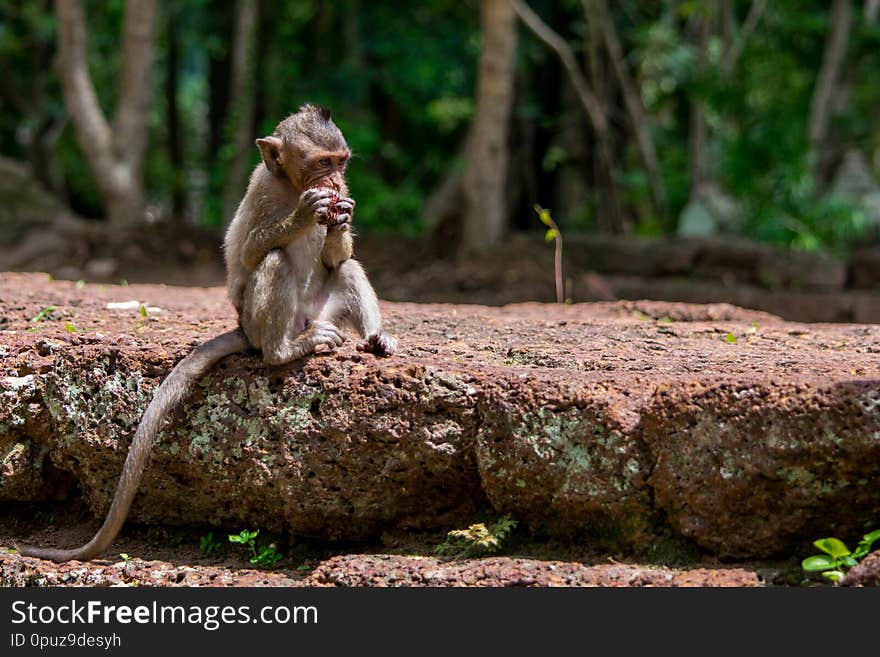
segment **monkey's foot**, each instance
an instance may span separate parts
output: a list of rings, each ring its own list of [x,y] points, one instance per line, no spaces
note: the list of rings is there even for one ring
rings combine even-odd
[[[313,351],[317,351],[322,347],[326,347],[330,349],[341,346],[345,340],[345,336],[340,329],[330,322],[316,320],[311,322],[304,336],[309,340]]]
[[[295,339],[291,341],[287,340],[277,345],[263,344],[262,349],[263,361],[268,365],[274,366],[286,364],[325,349],[332,349],[340,346],[345,342],[345,337],[341,330],[329,322],[317,320],[309,323],[308,328]]]
[[[368,352],[378,356],[391,356],[397,351],[398,341],[395,337],[385,333],[378,333],[369,336],[358,344],[356,347],[358,351]]]

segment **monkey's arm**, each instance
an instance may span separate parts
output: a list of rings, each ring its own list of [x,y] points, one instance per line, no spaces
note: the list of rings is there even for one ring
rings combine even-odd
[[[328,229],[321,255],[322,263],[329,269],[336,269],[339,265],[352,257],[353,249],[353,239],[350,227],[355,205],[355,200],[344,196],[335,203],[336,214],[335,219],[329,219]],[[342,194],[347,194],[347,188],[343,188]]]
[[[306,235],[318,221],[326,218],[333,193],[330,189],[312,188],[302,193],[295,210],[282,219],[259,224],[248,232],[241,250],[241,262],[249,271],[253,271],[271,250],[284,247]]]
[[[278,221],[257,227],[250,232],[244,242],[241,253],[242,264],[250,271],[255,270],[259,264],[271,250],[284,247],[308,233],[315,224],[315,220],[310,217],[305,217],[296,210],[286,217]]]
[[[347,224],[341,224],[336,226],[329,228],[321,254],[321,258],[324,265],[329,269],[335,269],[343,262],[351,258],[353,253],[353,243],[352,234]]]

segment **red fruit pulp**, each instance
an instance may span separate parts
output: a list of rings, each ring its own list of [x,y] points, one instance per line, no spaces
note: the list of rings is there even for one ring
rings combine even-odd
[[[330,203],[327,210],[327,215],[328,223],[332,220],[334,223],[339,214],[340,209],[335,206],[339,202],[340,198],[337,194],[333,194],[330,199]]]

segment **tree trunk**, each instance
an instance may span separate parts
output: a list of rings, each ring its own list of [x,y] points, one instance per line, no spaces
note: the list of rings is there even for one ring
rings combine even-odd
[[[615,218],[621,216],[616,185],[613,174],[617,167],[617,162],[606,159],[608,154],[602,148],[590,147],[588,136],[586,133],[580,135],[581,148],[592,151],[589,158],[591,185],[595,190],[592,213],[598,232],[614,232]],[[584,67],[587,74],[589,87],[596,98],[601,114],[606,117],[610,115],[614,102],[612,97],[616,90],[608,70],[601,27],[596,20],[587,20],[586,25],[588,32],[584,50]],[[563,107],[567,106],[570,84],[561,89]],[[596,133],[596,127],[592,126],[592,144],[599,144],[603,138]],[[559,216],[565,216],[565,206],[559,206]],[[564,178],[564,172],[559,173],[560,183]],[[578,138],[571,134],[571,144]],[[612,157],[617,151],[612,148]],[[585,10],[585,18],[589,17]],[[609,127],[609,143],[611,138]]]
[[[180,64],[180,52],[179,29],[177,23],[179,12],[177,5],[173,4],[168,11],[167,23],[168,37],[168,48],[166,66],[165,92],[167,108],[167,145],[169,158],[173,172],[171,195],[172,199],[172,218],[177,221],[184,221],[186,211],[186,183],[183,142],[183,137],[178,99],[178,71]]]
[[[124,225],[139,221],[143,216],[143,160],[148,138],[148,120],[153,88],[153,64],[155,41],[156,5],[154,0],[128,0],[125,12],[122,45],[122,65],[119,73],[117,110],[111,127],[100,107],[87,65],[86,26],[79,0],[56,0],[59,55],[57,61],[65,102],[75,127],[77,139],[95,178],[104,201],[108,217],[113,224]]]
[[[650,130],[650,124],[644,110],[640,95],[627,69],[622,48],[610,13],[605,0],[583,0],[582,4],[588,21],[594,14],[600,24],[601,34],[609,55],[615,75],[622,91],[624,102],[636,140],[641,161],[645,170],[654,209],[661,224],[668,227],[668,206],[666,193],[662,181],[659,163]]]
[[[830,156],[827,147],[828,133],[832,111],[832,103],[847,49],[852,21],[852,13],[851,0],[833,0],[830,16],[830,25],[824,50],[822,63],[817,79],[811,103],[808,128],[809,149],[814,182],[817,192],[821,193],[826,186],[826,174]]]
[[[478,67],[476,91],[476,109],[466,150],[467,158],[463,179],[464,209],[462,242],[459,252],[462,256],[486,251],[500,245],[506,225],[505,187],[509,156],[507,142],[510,117],[513,99],[516,41],[516,26],[515,15],[509,0],[481,0],[481,20],[483,43]]]
[[[768,0],[753,0],[748,13],[738,34],[734,37],[732,33],[732,3],[728,2],[724,8],[725,13],[722,15],[724,36],[724,53],[720,65],[721,77],[726,80],[730,78],[735,68],[736,64],[744,49],[747,41],[756,28],[768,4]]]
[[[233,154],[228,166],[223,195],[222,220],[226,223],[230,222],[245,190],[248,166],[254,149],[253,125],[254,121],[254,84],[253,60],[257,22],[257,0],[239,0],[235,28],[230,87],[231,110],[228,119],[229,133],[233,140]]]
[[[691,102],[689,125],[689,153],[691,182],[690,193],[691,199],[703,183],[707,181],[711,174],[708,168],[707,148],[708,134],[702,99],[694,98]],[[697,69],[700,76],[705,75],[708,69],[710,26],[708,17],[699,14],[696,19],[694,34],[694,43],[697,53]]]
[[[548,26],[522,0],[510,0],[517,15],[536,36],[555,52],[560,59],[567,74],[592,125],[596,139],[599,156],[604,166],[602,175],[609,206],[609,213],[599,225],[606,225],[610,232],[619,233],[625,232],[625,226],[614,180],[614,162],[612,141],[607,119],[600,102],[591,90],[571,48],[559,35]]]

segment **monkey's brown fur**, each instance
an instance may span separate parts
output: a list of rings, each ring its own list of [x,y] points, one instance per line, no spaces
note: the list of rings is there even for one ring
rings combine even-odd
[[[126,458],[111,507],[100,530],[89,543],[72,550],[19,547],[20,554],[57,561],[90,560],[107,550],[123,525],[139,485],[158,431],[172,410],[185,400],[195,382],[223,357],[252,347],[261,350],[264,363],[277,365],[301,358],[321,348],[336,348],[345,340],[340,325],[351,326],[362,338],[357,349],[390,356],[397,348],[397,339],[383,332],[377,298],[360,264],[351,258],[353,246],[350,225],[355,204],[351,198],[343,175],[351,154],[344,138],[325,108],[307,104],[279,124],[271,136],[257,140],[263,162],[254,169],[246,192],[227,231],[224,242],[228,293],[238,315],[240,328],[203,343],[177,365],[158,388],[139,425]],[[327,211],[333,201],[334,212]]]

